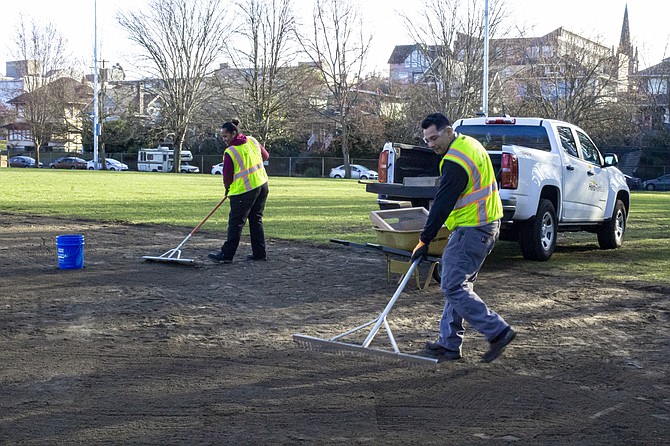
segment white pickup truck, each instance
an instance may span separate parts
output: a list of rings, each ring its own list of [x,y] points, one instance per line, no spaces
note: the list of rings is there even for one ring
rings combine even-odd
[[[623,174],[616,166],[618,161],[616,155],[608,154],[604,157],[586,133],[577,126],[561,121],[538,118],[483,117],[458,120],[452,124],[455,131],[478,139],[488,151],[494,165],[504,212],[501,239],[518,241],[525,259],[548,260],[555,250],[557,231],[589,231],[597,234],[599,244],[602,249],[613,249],[622,246],[630,204],[630,193]],[[378,194],[378,201],[382,208],[397,206],[401,202],[410,202],[414,206],[429,207],[439,184],[439,157],[429,148],[387,143],[380,156],[378,168],[379,183],[366,183],[366,191]]]

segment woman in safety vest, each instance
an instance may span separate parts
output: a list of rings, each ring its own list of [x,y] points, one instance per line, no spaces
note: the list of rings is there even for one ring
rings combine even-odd
[[[227,122],[222,125],[221,135],[228,147],[224,153],[222,174],[223,182],[230,204],[227,238],[222,247],[220,252],[208,254],[210,258],[225,263],[231,263],[238,247],[242,231],[248,218],[250,234],[252,253],[247,256],[247,260],[266,260],[266,249],[263,223],[262,219],[268,192],[268,177],[264,167],[263,162],[269,158],[269,154],[263,146],[254,139],[246,136],[238,131],[238,127],[232,122]]]
[[[498,239],[503,212],[492,163],[484,147],[475,138],[456,134],[445,115],[437,113],[427,116],[422,123],[424,142],[443,158],[440,165],[441,181],[419,241],[412,254],[411,261],[427,256],[429,244],[444,223],[452,232],[441,259],[441,289],[446,301],[440,324],[440,333],[436,342],[426,342],[426,350],[440,360],[460,359],[464,333],[463,320],[465,320],[489,341],[489,348],[482,358],[482,362],[490,362],[496,359],[517,334],[504,319],[490,309],[473,290],[474,282],[483,263]]]

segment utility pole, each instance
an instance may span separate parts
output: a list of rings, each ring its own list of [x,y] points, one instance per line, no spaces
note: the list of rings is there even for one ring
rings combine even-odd
[[[98,130],[98,140],[100,164],[100,170],[107,170],[106,161],[106,153],[105,138],[101,138],[102,136],[102,130],[103,124],[106,120],[105,103],[104,104],[105,94],[105,88],[108,75],[108,72],[105,66],[106,60],[99,61],[102,63],[102,74],[99,84],[100,82],[99,90],[100,90],[99,94],[103,99],[103,103],[102,107],[103,111],[102,115],[102,119],[99,118]]]
[[[482,112],[484,116],[488,116],[488,82],[489,60],[489,4],[488,0],[485,0],[485,12],[484,35],[484,44],[483,67],[483,86],[482,93],[483,97],[482,101]]]
[[[94,0],[94,116],[92,129],[93,135],[94,155],[93,159],[94,163],[94,169],[98,170],[98,146],[99,124],[98,95],[98,88],[97,43],[97,0]]]

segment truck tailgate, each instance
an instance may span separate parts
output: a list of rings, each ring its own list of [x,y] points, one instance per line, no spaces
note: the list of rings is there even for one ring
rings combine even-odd
[[[366,192],[375,193],[380,195],[384,195],[391,199],[396,198],[404,199],[413,198],[432,199],[437,192],[439,186],[406,186],[402,184],[376,183],[366,183]]]

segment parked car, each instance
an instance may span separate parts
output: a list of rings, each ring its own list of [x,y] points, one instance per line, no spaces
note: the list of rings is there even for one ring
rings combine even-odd
[[[54,169],[87,169],[87,161],[78,157],[68,156],[66,157],[61,157],[55,160],[49,164],[49,168]]]
[[[222,175],[223,163],[219,163],[214,165],[213,165],[211,169],[211,174],[216,175]],[[263,162],[264,166],[268,166],[268,160],[266,160]]]
[[[670,190],[670,174],[666,174],[654,179],[647,180],[642,183],[641,188],[648,190],[663,190],[665,191]]]
[[[180,170],[181,173],[197,173],[199,172],[199,168],[195,166],[191,165],[187,163],[181,163]]]
[[[124,171],[128,170],[128,166],[126,164],[111,158],[106,158],[106,169],[112,171]],[[93,160],[87,161],[87,170],[95,170],[95,164]],[[97,169],[100,170],[101,168],[101,162],[97,162]]]
[[[211,169],[211,174],[214,175],[222,175],[223,163],[219,163],[214,165],[213,165]]]
[[[350,164],[351,170],[351,178],[356,179],[378,179],[378,173],[361,165],[354,164]],[[345,170],[344,165],[341,165],[332,169],[331,170],[329,176],[332,178],[345,178]]]
[[[27,156],[14,156],[9,159],[9,167],[22,167],[24,168],[35,167],[36,160],[34,158]],[[43,163],[40,161],[39,166],[40,168],[43,167]]]
[[[631,176],[624,174],[625,179],[628,186],[630,190],[636,190],[640,189],[642,182],[641,178]]]

